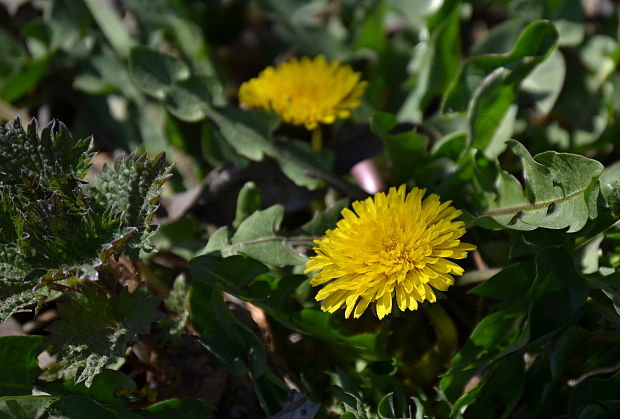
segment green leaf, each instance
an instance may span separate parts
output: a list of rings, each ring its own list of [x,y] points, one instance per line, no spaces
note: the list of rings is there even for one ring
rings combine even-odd
[[[201,76],[190,76],[189,71],[182,62],[174,58],[144,47],[135,47],[130,62],[132,76],[138,87],[149,94],[165,101],[169,110],[178,117],[190,121],[198,121],[206,115],[217,125],[225,141],[240,155],[259,162],[267,155],[278,161],[287,175],[299,185],[314,188],[320,186],[319,180],[326,181],[342,190],[354,195],[359,195],[359,190],[342,180],[326,169],[325,153],[319,156],[313,155],[304,147],[296,144],[280,147],[276,145],[272,135],[273,130],[280,124],[279,115],[256,110],[243,110],[232,106],[214,107],[224,103],[224,98],[220,96],[218,84]]]
[[[521,85],[523,91],[535,99],[535,106],[537,110],[543,114],[548,114],[553,108],[564,85],[566,70],[566,65],[562,54],[558,49],[554,49],[553,52],[524,79]]]
[[[444,111],[462,111],[468,108],[468,141],[471,146],[481,150],[491,157],[501,152],[501,144],[492,146],[492,141],[504,121],[510,108],[516,99],[521,83],[535,67],[546,59],[556,46],[558,36],[554,24],[544,21],[530,23],[524,30],[510,53],[501,55],[494,54],[475,56],[466,61],[460,73],[446,94],[443,106]],[[507,132],[506,139],[510,136],[512,132]],[[489,146],[494,150],[488,151]]]
[[[224,101],[220,84],[214,78],[203,76],[192,76],[188,79],[177,82],[166,91],[165,103],[168,110],[179,119],[190,122],[195,122],[204,119],[207,115],[205,104],[209,104],[215,101],[220,104]]]
[[[522,144],[512,140],[508,142],[513,152],[522,162],[525,181],[524,187],[511,175],[502,171],[497,178],[497,196],[494,200],[487,202],[487,210],[481,217],[490,217],[503,226],[518,230],[531,230],[541,227],[553,229],[562,229],[568,227],[568,232],[575,232],[581,230],[589,219],[596,217],[596,199],[598,195],[597,181],[604,167],[598,162],[579,155],[549,151],[537,155],[533,158]]]
[[[193,279],[203,282],[212,286],[217,285],[222,289],[238,297],[252,299],[257,298],[261,299],[266,298],[266,294],[260,295],[265,289],[257,283],[253,286],[249,286],[251,280],[262,274],[267,273],[269,270],[265,265],[253,259],[240,255],[232,256],[224,258],[208,255],[203,255],[195,258],[190,261],[190,269]]]
[[[92,138],[80,139],[73,139],[66,126],[61,122],[54,120],[44,128],[39,137],[37,121],[33,119],[28,126],[27,131],[23,129],[20,118],[16,118],[0,128],[0,186],[7,186],[11,188],[30,182],[35,186],[41,185],[47,188],[58,188],[68,194],[77,186],[77,179],[84,177],[90,165],[90,159],[92,155]]]
[[[486,297],[502,300],[513,300],[515,296],[524,295],[532,284],[530,278],[535,276],[534,264],[527,262],[509,266],[505,268],[497,274],[470,291],[472,293]]]
[[[221,250],[224,256],[240,253],[247,255],[267,264],[274,265],[297,265],[305,263],[306,259],[289,246],[298,242],[297,238],[281,236],[277,234],[284,215],[284,210],[282,206],[276,205],[265,210],[257,211],[249,217],[241,224],[231,240],[231,245]],[[304,243],[310,240],[302,239]]]
[[[334,345],[335,350],[339,351],[346,350],[352,351],[367,360],[376,361],[384,360],[385,356],[381,353],[378,343],[378,335],[374,333],[364,333],[348,336],[344,334],[332,325],[332,316],[328,313],[313,309],[304,309],[299,312],[299,317],[293,320],[301,330],[316,338],[321,340],[330,345]]]
[[[167,93],[177,81],[181,81],[189,78],[190,74],[188,67],[180,60],[174,57],[167,55],[146,47],[139,46],[131,49],[129,63],[131,76],[138,87],[146,93],[162,100],[165,98]]]
[[[60,317],[49,329],[51,334],[46,339],[68,374],[75,375],[77,383],[84,382],[90,388],[96,375],[105,369],[113,367],[124,358],[128,344],[137,341],[138,335],[149,331],[151,323],[162,316],[157,310],[162,298],[150,294],[144,286],[131,293],[125,287],[117,298],[110,299],[103,291],[91,288],[84,288],[83,294],[73,294],[70,302],[58,305]]]
[[[434,143],[430,151],[432,158],[448,158],[457,162],[467,148],[468,141],[465,132],[457,131],[452,134],[444,136],[438,141]]]
[[[3,396],[11,396],[28,395],[32,394],[32,390],[36,379],[41,371],[38,365],[37,357],[44,349],[42,336],[5,336],[0,338],[0,394]]]
[[[209,115],[217,124],[226,141],[241,155],[255,161],[261,161],[265,154],[273,156],[276,148],[272,135],[273,130],[280,124],[280,119],[278,115],[256,110],[243,110],[232,107],[227,107],[216,110],[212,109]]]
[[[256,211],[261,209],[262,205],[262,200],[260,190],[252,180],[244,184],[240,190],[237,199],[235,217],[233,223],[233,227],[238,228],[241,223]]]
[[[300,229],[301,232],[311,237],[323,236],[327,229],[331,229],[335,228],[337,223],[342,217],[341,212],[348,204],[348,199],[341,199],[333,204],[330,208],[322,212],[316,212],[311,220],[304,224]]]
[[[139,412],[141,416],[147,419],[176,419],[180,418],[187,419],[198,419],[203,418],[209,414],[214,408],[211,404],[203,400],[197,399],[184,399],[174,398],[159,402],[154,404]]]
[[[309,143],[293,140],[279,145],[279,149],[290,156],[294,156],[294,159],[284,158],[278,159],[280,167],[289,179],[293,180],[297,185],[305,187],[311,190],[315,190],[324,186],[323,180],[312,176],[306,167],[298,164],[299,161],[304,161],[327,172],[331,170],[333,159],[333,155],[327,150],[313,151]]]
[[[601,418],[599,419],[611,418],[620,415],[620,399],[617,390],[620,385],[620,373],[616,372],[614,375],[606,379],[602,378],[590,378],[580,383],[574,390],[569,400],[568,407],[568,417],[572,419]],[[591,413],[586,413],[595,406],[599,408],[597,412],[601,415],[595,415]]]
[[[465,61],[458,75],[444,97],[443,111],[462,112],[468,108],[475,91],[485,78],[496,69],[503,68],[513,75],[509,82],[519,81],[523,78],[537,65],[544,60],[556,44],[558,35],[554,25],[546,21],[535,21],[528,25],[521,34],[510,53],[493,55],[491,54],[472,57]]]
[[[16,102],[31,91],[32,91],[45,75],[50,65],[51,61],[50,56],[43,56],[26,62],[17,66],[12,73],[0,81],[0,98],[9,103]]]
[[[126,245],[137,249],[148,247],[147,239],[153,234],[157,227],[151,223],[158,205],[158,199],[163,189],[163,185],[171,175],[171,167],[167,165],[163,152],[151,160],[146,153],[138,156],[133,154],[116,161],[113,168],[106,166],[101,174],[92,185],[85,189],[86,194],[92,197],[106,208],[119,216],[122,228],[132,228],[137,230],[136,234]]]
[[[267,367],[266,362],[266,351],[260,339],[236,319],[224,301],[221,293],[215,288],[197,281],[192,283],[189,294],[189,300],[192,323],[200,336],[202,343],[218,358],[231,374],[238,376],[245,374],[248,366],[252,371],[257,378],[265,373]]]
[[[123,373],[115,370],[106,369],[94,376],[91,386],[87,387],[84,383],[75,383],[69,380],[58,386],[56,382],[50,383],[42,386],[43,390],[52,394],[60,393],[65,394],[68,392],[72,394],[87,397],[97,402],[109,405],[125,405],[127,402],[127,397],[118,396],[122,393],[126,393],[136,390],[136,384],[130,377]],[[55,388],[57,386],[62,388]]]
[[[413,64],[412,76],[408,82],[414,86],[398,113],[399,119],[415,122],[421,122],[425,110],[434,99],[443,95],[445,90],[456,74],[461,59],[460,54],[460,31],[461,9],[457,1],[448,0],[443,2],[439,10],[432,16],[428,20],[430,36],[428,40],[419,43],[416,47],[416,54]]]
[[[518,90],[519,79],[515,81],[511,69],[500,67],[487,76],[480,84],[476,90],[472,99],[468,114],[468,142],[471,146],[484,151],[487,156],[492,157],[500,153],[489,153],[487,150],[490,146],[495,135],[503,124],[508,112],[516,97]],[[507,137],[513,133],[510,132]]]
[[[405,403],[396,396],[394,392],[392,392],[382,397],[378,404],[377,411],[378,414],[381,419],[399,419],[403,418],[410,417],[410,412],[408,407],[406,403]]]
[[[398,133],[392,133],[397,126],[397,120],[395,116],[391,114],[383,112],[378,112],[373,117],[371,121],[372,130],[384,142],[391,169],[396,183],[401,183],[416,177],[416,173],[420,170],[419,163],[425,160],[428,139],[426,136],[418,133],[413,129],[406,132]]]
[[[463,395],[453,406],[451,416],[455,416],[460,410],[467,406],[466,412],[468,417],[477,418],[495,418],[500,411],[502,418],[507,418],[516,406],[521,396],[525,383],[525,370],[522,357],[518,356],[514,356],[494,364],[490,369],[486,371],[480,383],[473,389]]]
[[[8,419],[29,419],[38,418],[45,413],[46,408],[59,397],[52,396],[40,396],[26,395],[24,396],[12,396],[0,397],[0,417]]]
[[[9,244],[11,241],[9,237],[6,241],[0,241],[0,284],[0,322],[4,321],[12,314],[17,312],[24,311],[25,306],[32,303],[36,300],[37,292],[34,290],[36,285],[36,278],[26,278],[31,270],[24,257],[16,246]],[[4,240],[6,231],[2,225],[0,228],[0,237]],[[0,219],[0,226],[3,221],[12,221],[9,217]],[[7,215],[0,213],[0,217]]]
[[[52,419],[80,419],[84,418],[99,419],[110,419],[114,418],[123,419],[138,419],[142,417],[126,408],[120,406],[114,407],[104,405],[86,397],[73,395],[63,397],[51,404],[47,410]]]
[[[227,226],[223,226],[210,236],[206,246],[201,252],[201,254],[208,254],[218,252],[227,247],[230,246],[230,237],[229,239],[230,232]]]
[[[2,277],[1,281],[2,285],[0,289],[0,322],[4,321],[13,314],[21,312],[27,311],[26,307],[37,301],[37,293],[33,289],[37,284],[33,281],[25,281],[21,279],[16,281],[11,281]]]
[[[276,28],[276,32],[290,43],[300,45],[303,51],[310,55],[324,54],[331,59],[343,59],[350,55],[350,49],[346,46],[341,37],[336,36],[324,27],[324,21],[320,19],[320,14],[316,8],[308,7],[307,1],[293,0],[257,0],[256,5],[265,15],[270,17]]]
[[[127,57],[130,49],[134,43],[130,36],[126,27],[113,4],[94,0],[84,0],[85,3],[101,30],[115,50],[121,57]]]
[[[495,307],[498,309],[480,321],[459,353],[454,357],[450,369],[441,380],[440,386],[449,399],[455,399],[460,396],[464,387],[478,369],[484,367],[495,368],[499,361],[513,355],[522,360],[523,351],[527,348],[544,343],[574,322],[577,314],[581,312],[588,296],[588,286],[573,265],[571,255],[562,249],[548,248],[538,252],[535,260],[516,265],[504,270],[475,290],[476,293],[494,298],[501,298],[503,302]],[[467,404],[477,396],[471,395],[472,399],[467,397],[460,404]]]
[[[601,192],[612,212],[616,217],[620,216],[620,161],[617,161],[604,169],[600,177]]]

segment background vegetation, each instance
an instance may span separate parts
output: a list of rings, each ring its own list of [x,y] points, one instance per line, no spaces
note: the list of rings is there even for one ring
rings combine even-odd
[[[375,1],[7,0],[0,2],[0,119],[6,123],[0,134],[0,331],[0,416],[14,418],[53,417],[85,418],[296,417],[612,418],[620,416],[620,228],[620,158],[618,137],[620,129],[620,8],[605,0],[526,0],[482,1],[379,0]],[[379,321],[370,310],[357,321],[321,312],[302,268],[314,240],[335,224],[343,207],[366,195],[350,168],[364,159],[372,159],[385,185],[423,186],[463,210],[469,232],[464,238],[480,249],[463,264],[468,272],[435,303]],[[363,102],[350,119],[323,128],[325,149],[312,152],[309,131],[281,123],[277,116],[238,107],[237,87],[267,66],[295,56],[320,54],[351,64],[369,83]]]

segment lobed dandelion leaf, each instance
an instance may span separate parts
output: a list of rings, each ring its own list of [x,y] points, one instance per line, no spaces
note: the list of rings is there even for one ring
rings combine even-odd
[[[497,177],[495,195],[486,203],[487,209],[477,221],[483,223],[489,217],[505,227],[517,230],[533,230],[537,228],[561,229],[568,228],[567,232],[575,232],[581,230],[589,219],[597,217],[597,199],[599,192],[598,179],[603,170],[603,165],[597,161],[575,154],[548,151],[532,157],[525,147],[517,141],[511,140],[507,143],[515,155],[522,161],[524,182],[523,186],[513,175],[501,170]]]

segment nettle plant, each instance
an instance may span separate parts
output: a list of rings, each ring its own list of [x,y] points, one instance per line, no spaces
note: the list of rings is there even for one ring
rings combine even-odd
[[[47,302],[56,301],[60,318],[49,329],[49,336],[19,336],[3,338],[2,394],[30,395],[37,374],[36,358],[23,359],[25,355],[35,356],[46,347],[57,359],[57,363],[47,371],[48,378],[74,378],[76,385],[82,382],[90,388],[95,377],[105,369],[117,367],[124,357],[129,343],[136,341],[139,334],[148,332],[153,321],[162,317],[157,309],[162,298],[149,292],[146,286],[127,283],[122,264],[118,260],[120,255],[135,259],[140,251],[152,249],[148,240],[155,230],[153,219],[162,187],[171,173],[162,153],[151,160],[146,154],[139,155],[131,154],[118,160],[91,181],[85,180],[93,156],[91,139],[73,139],[63,122],[53,121],[39,133],[34,119],[25,130],[17,117],[0,129],[0,322],[13,314],[34,309],[38,312]],[[41,395],[31,401],[36,405],[54,400]]]

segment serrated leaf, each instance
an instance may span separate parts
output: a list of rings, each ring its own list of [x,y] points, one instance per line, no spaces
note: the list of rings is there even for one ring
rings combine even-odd
[[[37,294],[34,290],[37,282],[31,281],[27,281],[22,279],[16,280],[8,280],[3,278],[1,282],[0,293],[0,323],[4,321],[13,314],[24,311],[33,303],[37,300]]]
[[[41,371],[38,365],[37,357],[44,349],[42,336],[5,336],[0,338],[0,395],[7,396],[30,395],[37,377]]]
[[[70,302],[58,305],[61,318],[51,326],[47,342],[51,344],[61,363],[66,370],[75,374],[77,383],[84,381],[87,387],[91,385],[96,374],[114,365],[124,357],[128,344],[136,341],[139,334],[148,332],[152,323],[162,315],[156,309],[161,301],[160,297],[151,295],[144,286],[130,294],[126,288],[116,297],[112,299],[99,289],[85,288],[82,294],[72,294]]]
[[[249,217],[241,224],[231,240],[231,246],[222,249],[222,255],[227,256],[239,253],[247,255],[267,264],[276,265],[296,265],[305,263],[306,259],[299,255],[290,245],[292,239],[277,234],[284,215],[284,210],[282,206],[276,205],[265,210],[257,211]]]
[[[14,188],[19,185],[23,189],[25,184],[40,185],[46,189],[55,188],[69,194],[77,185],[77,178],[82,178],[90,166],[92,139],[73,139],[66,126],[61,122],[54,120],[44,128],[39,137],[37,123],[34,118],[28,126],[27,131],[23,129],[20,118],[16,118],[0,128],[0,186]]]
[[[597,180],[603,169],[603,164],[580,155],[548,151],[532,157],[522,144],[511,140],[508,145],[522,162],[525,181],[523,186],[511,175],[502,171],[497,177],[497,197],[491,202],[487,203],[489,209],[481,216],[491,217],[503,226],[518,230],[532,230],[540,227],[554,229],[568,228],[567,232],[575,232],[581,230],[589,218],[596,216],[596,199],[598,195]]]
[[[169,177],[171,169],[165,161],[164,154],[160,153],[151,161],[146,154],[138,155],[132,154],[116,161],[114,167],[106,166],[103,172],[95,181],[92,186],[85,188],[85,193],[103,206],[119,216],[122,228],[134,228],[138,230],[138,234],[125,244],[135,249],[147,247],[147,240],[156,229],[152,222],[163,185]]]

